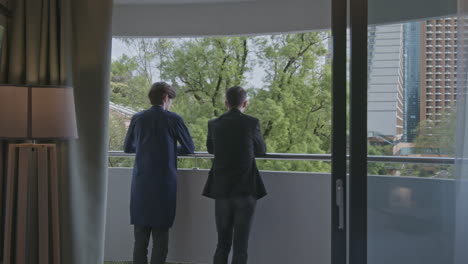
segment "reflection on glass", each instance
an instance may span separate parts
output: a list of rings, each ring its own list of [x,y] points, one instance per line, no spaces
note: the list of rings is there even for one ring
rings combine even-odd
[[[454,139],[455,131],[457,92],[457,61],[458,57],[457,44],[457,17],[448,17],[435,20],[416,21],[399,24],[369,26],[368,65],[368,127],[369,155],[388,155],[418,157],[454,157]],[[369,165],[369,175],[385,175],[448,178],[453,178],[454,172],[452,167],[434,164],[430,166],[418,164],[384,164],[374,163]]]
[[[389,205],[392,207],[409,208],[413,205],[412,191],[410,188],[404,187],[397,187],[395,188],[390,190],[389,201]]]
[[[456,91],[457,81],[457,18],[448,17],[388,25],[370,26],[369,31],[368,100],[368,133],[369,155],[384,155],[441,158],[454,156],[455,115],[457,103]],[[452,263],[453,257],[454,233],[453,229],[454,215],[455,170],[453,165],[446,165],[435,162],[430,164],[421,164],[408,161],[397,163],[368,163],[368,264],[405,264],[424,263],[429,264]]]

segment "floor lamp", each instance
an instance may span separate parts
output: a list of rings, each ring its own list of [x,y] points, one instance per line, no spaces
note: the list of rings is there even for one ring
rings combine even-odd
[[[5,264],[60,264],[60,241],[59,198],[56,145],[52,143],[43,144],[35,141],[48,142],[52,140],[70,139],[77,138],[77,133],[73,91],[72,87],[54,86],[24,86],[0,85],[0,138],[8,140],[22,141],[26,140],[32,143],[8,144],[8,155],[6,179],[0,181],[5,183],[5,215],[3,259]]]

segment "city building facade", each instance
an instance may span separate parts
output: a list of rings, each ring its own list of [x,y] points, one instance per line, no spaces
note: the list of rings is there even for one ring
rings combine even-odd
[[[402,23],[382,26],[372,26],[369,28],[368,57],[368,137],[377,140],[388,140],[393,141],[401,139],[403,132],[404,94],[403,87],[404,89],[403,28]]]

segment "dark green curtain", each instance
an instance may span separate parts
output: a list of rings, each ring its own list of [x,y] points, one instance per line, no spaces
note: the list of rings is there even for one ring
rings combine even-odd
[[[64,264],[103,264],[106,201],[107,185],[107,131],[111,36],[112,0],[14,0],[8,4],[13,16],[7,21],[7,38],[3,52],[0,74],[0,83],[17,84],[72,85],[74,89],[79,139],[66,142],[57,142],[59,151],[61,246],[61,259]],[[0,142],[0,185],[3,181],[6,142]]]

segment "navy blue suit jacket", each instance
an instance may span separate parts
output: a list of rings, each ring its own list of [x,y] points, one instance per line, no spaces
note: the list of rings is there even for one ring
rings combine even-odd
[[[149,109],[133,115],[124,144],[124,153],[136,153],[132,179],[130,208],[131,218],[131,224],[143,226],[162,228],[168,228],[172,226],[175,217],[177,182],[177,154],[186,154],[194,152],[194,145],[188,129],[179,115],[165,110],[159,106],[154,106]]]

